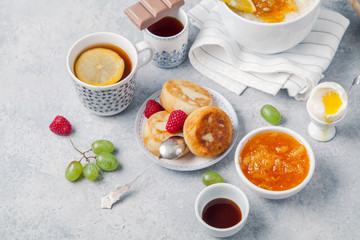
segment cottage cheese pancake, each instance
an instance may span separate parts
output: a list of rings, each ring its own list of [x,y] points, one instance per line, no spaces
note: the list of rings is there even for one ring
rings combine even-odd
[[[212,98],[208,91],[199,85],[192,82],[179,79],[174,79],[164,83],[161,93],[160,100],[161,104],[167,111],[171,112],[175,110],[182,110],[188,115],[195,110],[201,107],[208,106],[212,105]]]
[[[200,157],[212,157],[217,155],[227,150],[230,145],[232,137],[232,124],[230,119],[226,113],[219,108],[208,106],[199,109],[190,114],[186,120],[183,128],[185,141],[188,147],[192,153]]]
[[[154,114],[149,118],[144,127],[143,133],[143,137],[144,143],[147,148],[151,152],[155,155],[160,156],[159,149],[161,142],[170,137],[175,135],[182,136],[182,132],[180,131],[174,134],[169,133],[166,129],[166,124],[168,120],[170,113],[166,111],[161,111]],[[186,155],[189,151],[188,150],[182,155]]]

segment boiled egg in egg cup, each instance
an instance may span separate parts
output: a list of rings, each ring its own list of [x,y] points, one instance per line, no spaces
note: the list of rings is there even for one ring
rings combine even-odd
[[[331,140],[335,136],[336,132],[335,125],[344,118],[347,111],[348,101],[348,96],[346,92],[343,87],[338,84],[334,82],[323,82],[315,87],[310,94],[309,98],[307,101],[307,111],[311,118],[311,122],[308,127],[308,131],[310,136],[314,139],[318,141],[323,141],[323,142]]]

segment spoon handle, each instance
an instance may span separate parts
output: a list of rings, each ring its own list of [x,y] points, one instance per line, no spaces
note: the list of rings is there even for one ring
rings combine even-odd
[[[138,178],[139,178],[150,169],[154,166],[156,162],[151,163],[153,164],[147,165],[149,166],[140,173],[132,180],[126,185],[129,185],[131,187],[134,183],[135,182],[136,182]]]
[[[356,77],[355,77],[351,86],[350,85],[349,93],[350,95],[351,91],[355,85],[359,85],[360,83],[360,75]]]
[[[126,184],[123,185],[119,187],[115,190],[111,192],[106,196],[101,199],[101,208],[106,209],[111,209],[113,204],[120,200],[121,196],[125,194],[131,187],[139,178],[156,164],[156,162],[151,163],[149,166],[136,176],[136,177]]]

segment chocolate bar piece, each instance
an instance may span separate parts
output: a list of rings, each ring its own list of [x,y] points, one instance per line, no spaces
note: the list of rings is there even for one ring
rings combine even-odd
[[[144,29],[180,8],[185,3],[184,0],[141,0],[138,2],[126,9],[125,8],[125,13],[128,17],[140,30]]]

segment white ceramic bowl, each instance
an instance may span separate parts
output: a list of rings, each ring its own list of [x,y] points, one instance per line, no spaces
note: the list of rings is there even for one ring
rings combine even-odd
[[[220,14],[225,28],[233,38],[235,40],[241,45],[248,49],[261,53],[269,54],[274,53],[278,53],[290,49],[306,38],[306,37],[310,32],[318,16],[321,3],[321,0],[317,0],[313,7],[306,13],[299,17],[289,21],[277,23],[263,23],[250,20],[240,16],[234,12],[223,2],[219,2]]]
[[[270,126],[268,127],[263,127],[252,131],[245,136],[240,142],[237,147],[234,158],[235,162],[235,166],[238,173],[242,182],[252,191],[256,194],[262,197],[270,199],[282,199],[287,198],[294,195],[303,189],[307,185],[311,178],[314,172],[315,168],[315,157],[311,147],[307,141],[300,135],[294,131],[283,127]],[[282,132],[290,135],[300,142],[306,148],[310,163],[309,171],[307,177],[297,186],[291,189],[282,191],[276,191],[266,190],[257,186],[248,180],[241,170],[239,162],[239,157],[242,150],[246,143],[254,136],[260,133],[269,132],[269,131],[273,132],[274,131],[278,132]]]
[[[244,225],[247,219],[249,212],[249,203],[247,198],[243,191],[233,185],[226,183],[218,183],[209,186],[203,189],[198,196],[195,203],[195,213],[198,220],[202,227],[210,234],[216,237],[228,237],[233,235],[237,233]],[[218,198],[226,198],[231,200],[236,203],[239,207],[242,213],[242,218],[240,222],[232,227],[228,228],[216,228],[209,225],[202,219],[202,213],[205,206],[212,200]]]

